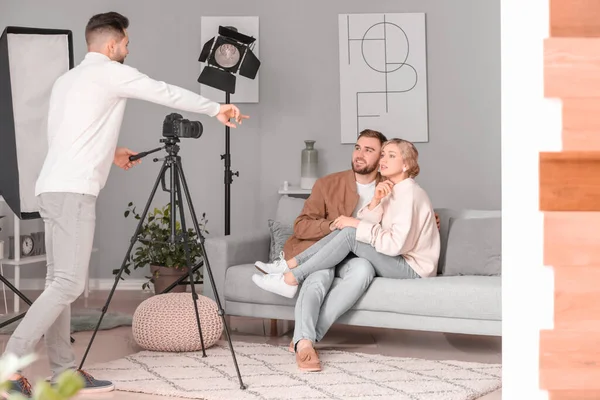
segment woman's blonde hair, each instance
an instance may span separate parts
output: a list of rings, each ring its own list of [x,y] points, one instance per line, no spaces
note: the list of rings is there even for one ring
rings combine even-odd
[[[382,150],[390,144],[396,144],[400,150],[401,155],[407,167],[406,171],[409,177],[412,178],[417,177],[420,171],[420,168],[418,164],[418,157],[419,153],[414,144],[406,140],[397,138],[393,138],[385,142],[382,147]]]

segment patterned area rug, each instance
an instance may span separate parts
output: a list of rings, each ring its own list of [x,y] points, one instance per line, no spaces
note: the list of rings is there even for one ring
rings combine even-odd
[[[304,373],[297,370],[295,356],[284,347],[238,342],[234,342],[234,348],[246,390],[241,391],[229,348],[224,341],[206,350],[207,357],[203,358],[201,352],[187,353],[161,353],[144,351],[115,361],[90,366],[86,368],[99,379],[109,379],[115,383],[118,390],[132,392],[207,400],[326,399],[385,400],[474,400],[501,387],[501,365],[448,361],[432,361],[420,359],[390,357],[333,350],[319,350],[323,371],[316,373]]]

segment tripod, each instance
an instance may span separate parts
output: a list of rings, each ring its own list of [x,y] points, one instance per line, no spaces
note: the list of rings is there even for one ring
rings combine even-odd
[[[229,330],[206,253],[204,245],[205,240],[200,229],[183,170],[181,158],[178,154],[180,147],[176,144],[181,140],[177,137],[169,137],[160,140],[165,146],[130,157],[131,162],[165,148],[168,154],[165,158],[162,166],[140,219],[120,269],[116,277],[115,282],[104,306],[99,320],[83,357],[79,368],[82,368],[114,293],[129,258],[134,245],[138,239],[145,219],[157,190],[159,183],[162,183],[162,190],[170,193],[171,220],[170,225],[170,237],[165,244],[173,248],[179,243],[183,245],[189,272],[189,278],[196,319],[202,348],[202,357],[206,357],[205,349],[197,303],[198,296],[195,289],[193,273],[197,268],[191,268],[189,243],[181,190],[183,188],[190,213],[200,246],[204,264],[214,293],[219,315],[222,319],[241,389],[247,389],[243,383],[230,336]],[[176,233],[177,205],[180,216],[181,236]],[[166,189],[165,176],[168,169],[170,173],[170,188]],[[154,162],[161,161],[155,158]]]

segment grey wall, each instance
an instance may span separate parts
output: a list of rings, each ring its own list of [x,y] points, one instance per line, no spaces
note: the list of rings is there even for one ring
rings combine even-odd
[[[348,168],[352,145],[340,145],[338,41],[337,14],[342,13],[387,12],[427,12],[428,69],[430,142],[418,144],[422,172],[418,180],[430,195],[436,207],[463,207],[498,210],[501,205],[500,140],[500,0],[405,0],[401,1],[327,0],[232,0],[225,2],[182,0],[159,1],[69,0],[0,0],[0,28],[11,25],[72,29],[75,37],[75,59],[77,64],[85,54],[84,27],[90,15],[111,10],[121,12],[130,18],[130,55],[126,62],[155,78],[196,91],[200,65],[197,61],[200,49],[200,16],[205,15],[256,15],[260,17],[260,103],[239,105],[252,118],[232,133],[233,169],[241,171],[232,188],[232,233],[266,226],[266,219],[273,214],[278,197],[277,190],[283,181],[299,182],[300,154],[305,139],[314,139],[320,154],[321,175]],[[159,166],[147,158],[139,168],[126,172],[115,168],[99,199],[96,238],[100,266],[91,272],[92,277],[110,278],[112,269],[119,267],[135,225],[132,219],[123,219],[123,213],[129,200],[142,205],[148,196]],[[224,128],[207,117],[184,113],[185,117],[203,120],[205,132],[201,139],[183,142],[184,164],[198,213],[207,212],[210,235],[223,234],[224,205],[223,164],[219,156],[224,150]],[[159,146],[163,117],[173,110],[132,99],[128,105],[119,144],[141,151]],[[385,132],[389,137],[402,136],[402,122],[398,121],[397,131]]]

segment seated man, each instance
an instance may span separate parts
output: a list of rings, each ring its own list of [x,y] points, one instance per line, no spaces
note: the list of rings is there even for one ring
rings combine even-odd
[[[284,263],[302,252],[335,229],[332,225],[333,221],[340,216],[356,216],[359,209],[370,202],[375,192],[375,188],[382,178],[378,171],[378,166],[383,143],[388,139],[379,132],[367,129],[361,132],[357,140],[352,157],[352,169],[328,175],[317,180],[301,213],[294,223],[294,233],[285,244],[281,258],[278,262]],[[321,366],[318,356],[314,349],[314,343],[321,340],[336,320],[352,307],[368,288],[375,276],[375,272],[370,262],[365,259],[349,256],[334,269],[321,270],[310,275],[301,286],[295,308],[295,322],[294,337],[289,350],[295,353],[299,369],[305,371],[321,371]],[[269,272],[265,263],[257,262],[256,267],[264,273]],[[342,278],[341,282],[330,290],[335,275]]]

